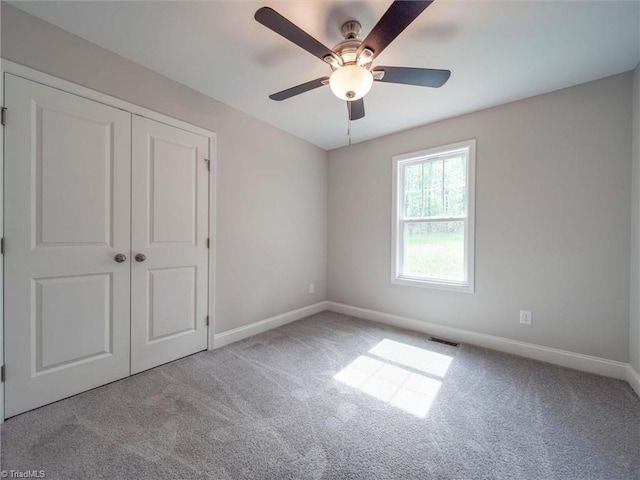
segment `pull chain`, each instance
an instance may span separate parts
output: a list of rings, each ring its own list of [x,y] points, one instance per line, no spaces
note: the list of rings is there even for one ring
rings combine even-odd
[[[352,105],[351,107],[351,102],[348,101],[348,126],[347,130],[348,136],[348,141],[349,139],[348,145],[351,146],[351,114],[352,110],[351,112]]]

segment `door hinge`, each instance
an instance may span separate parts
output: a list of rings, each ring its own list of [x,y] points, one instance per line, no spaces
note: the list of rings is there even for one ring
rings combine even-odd
[[[206,163],[207,167],[207,170],[210,171],[211,171],[211,164],[210,159],[204,159]]]
[[[208,237],[207,240],[206,245],[209,250],[210,247],[210,240]]]
[[[4,364],[1,368],[0,366],[0,382],[5,382],[5,368]]]
[[[6,116],[7,108],[5,107],[1,107],[1,113],[0,117],[1,123],[4,127],[6,124]]]
[[[206,319],[206,326],[208,327],[210,324],[209,316],[207,314]]]
[[[3,236],[0,240],[0,254],[4,255],[5,251],[5,240]]]

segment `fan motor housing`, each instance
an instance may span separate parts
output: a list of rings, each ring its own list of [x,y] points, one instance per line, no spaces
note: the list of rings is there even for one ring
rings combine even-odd
[[[334,46],[332,50],[341,58],[343,66],[344,65],[356,64],[358,60],[357,51],[362,42],[358,37],[362,28],[360,23],[355,20],[350,20],[342,24],[341,28],[341,32],[345,40]],[[335,71],[338,66],[331,64],[331,68]]]
[[[343,65],[355,64],[357,60],[357,55],[356,53],[359,46],[362,42],[360,41],[362,40],[355,39],[351,40],[345,40],[336,45],[332,50],[342,59]],[[334,70],[337,68],[333,65],[330,66]]]

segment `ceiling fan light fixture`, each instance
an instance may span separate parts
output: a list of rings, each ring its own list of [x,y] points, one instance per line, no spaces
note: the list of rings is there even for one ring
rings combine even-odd
[[[357,64],[361,66],[363,66],[372,63],[373,59],[374,53],[371,49],[365,47],[362,52],[359,56],[357,60]]]
[[[347,65],[335,70],[331,75],[329,80],[329,84],[332,91],[339,99],[350,101],[357,100],[365,96],[371,88],[373,83],[373,77],[371,73],[367,68],[357,65]]]
[[[338,56],[334,54],[335,55],[326,55],[323,59],[323,60],[334,68],[334,69],[339,68],[342,66],[342,60]]]

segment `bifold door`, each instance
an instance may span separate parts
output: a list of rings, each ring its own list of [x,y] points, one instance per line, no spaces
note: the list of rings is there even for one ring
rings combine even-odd
[[[11,117],[5,128],[5,394],[5,418],[202,350],[207,347],[208,233],[208,177],[206,161],[210,139],[21,78],[5,74],[5,102]]]

